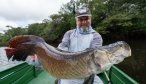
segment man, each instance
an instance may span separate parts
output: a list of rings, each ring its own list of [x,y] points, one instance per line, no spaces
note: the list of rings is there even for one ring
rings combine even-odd
[[[74,52],[76,52],[84,50],[87,48],[91,48],[95,49],[100,46],[102,46],[102,39],[101,35],[94,30],[92,29],[91,24],[91,14],[89,10],[89,9],[84,6],[80,6],[76,11],[76,28],[72,30],[67,31],[64,36],[61,43],[59,44],[58,48],[62,50]],[[84,83],[85,79],[61,79],[59,82],[59,84],[82,84]],[[103,83],[99,77],[97,76],[92,77],[94,78],[93,83],[94,84],[103,84]]]

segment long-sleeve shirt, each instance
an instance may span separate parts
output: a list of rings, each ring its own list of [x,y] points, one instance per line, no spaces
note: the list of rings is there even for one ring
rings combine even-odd
[[[102,46],[102,42],[103,42],[101,35],[94,30],[93,31],[92,27],[91,28],[90,26],[88,30],[84,32],[79,28],[78,28],[71,30],[67,31],[64,36],[61,43],[59,44],[58,48],[62,50],[73,52],[81,51],[86,49],[87,48],[91,48],[95,49],[100,46]],[[61,79],[59,82],[59,84],[83,84],[84,80],[85,79]],[[103,84],[103,83],[99,77],[97,75],[96,77],[95,75],[93,84]]]
[[[75,52],[85,50],[87,48],[91,48],[95,49],[100,46],[102,46],[103,41],[101,35],[99,33],[92,29],[92,27],[89,27],[89,29],[87,31],[83,32],[80,30],[80,28],[73,29],[68,31],[65,33],[61,43],[59,44],[58,48],[63,50],[68,51]]]

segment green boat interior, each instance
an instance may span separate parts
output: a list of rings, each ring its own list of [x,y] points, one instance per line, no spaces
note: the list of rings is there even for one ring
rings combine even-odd
[[[53,77],[46,72],[46,71],[38,69],[33,66],[29,65],[28,64],[24,62],[20,62],[20,63],[13,64],[6,66],[1,67],[0,72],[0,84],[54,84],[56,79],[57,78]],[[104,83],[104,84],[108,84],[109,81],[109,79],[111,84],[138,84],[138,82],[133,79],[126,74],[115,66],[112,66],[110,70],[105,73],[98,74],[100,78],[101,78]]]

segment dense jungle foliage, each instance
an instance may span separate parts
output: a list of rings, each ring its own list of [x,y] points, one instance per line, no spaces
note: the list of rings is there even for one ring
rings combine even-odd
[[[6,45],[9,40],[13,37],[17,35],[35,35],[43,37],[46,41],[47,42],[51,43],[55,42],[59,42],[66,31],[76,27],[75,21],[75,17],[73,11],[74,4],[75,2],[76,7],[81,3],[86,3],[90,10],[91,10],[92,16],[92,24],[93,28],[97,31],[105,38],[111,39],[113,37],[114,38],[125,38],[134,37],[140,35],[142,36],[146,34],[146,0],[78,0],[74,2],[68,2],[69,3],[63,5],[58,13],[59,14],[54,14],[43,20],[42,19],[42,23],[38,23],[28,24],[29,25],[25,28],[19,27],[16,28],[9,25],[6,27],[9,27],[9,30],[5,31],[5,34],[0,34],[0,45]],[[110,36],[111,38],[107,38]]]

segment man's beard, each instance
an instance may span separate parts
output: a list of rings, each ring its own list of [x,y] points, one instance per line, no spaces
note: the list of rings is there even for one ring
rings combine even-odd
[[[85,27],[79,27],[79,28],[81,32],[85,32],[88,31],[89,27],[89,26]]]
[[[83,27],[85,28],[80,27],[80,31],[85,32],[90,28],[88,27]]]

